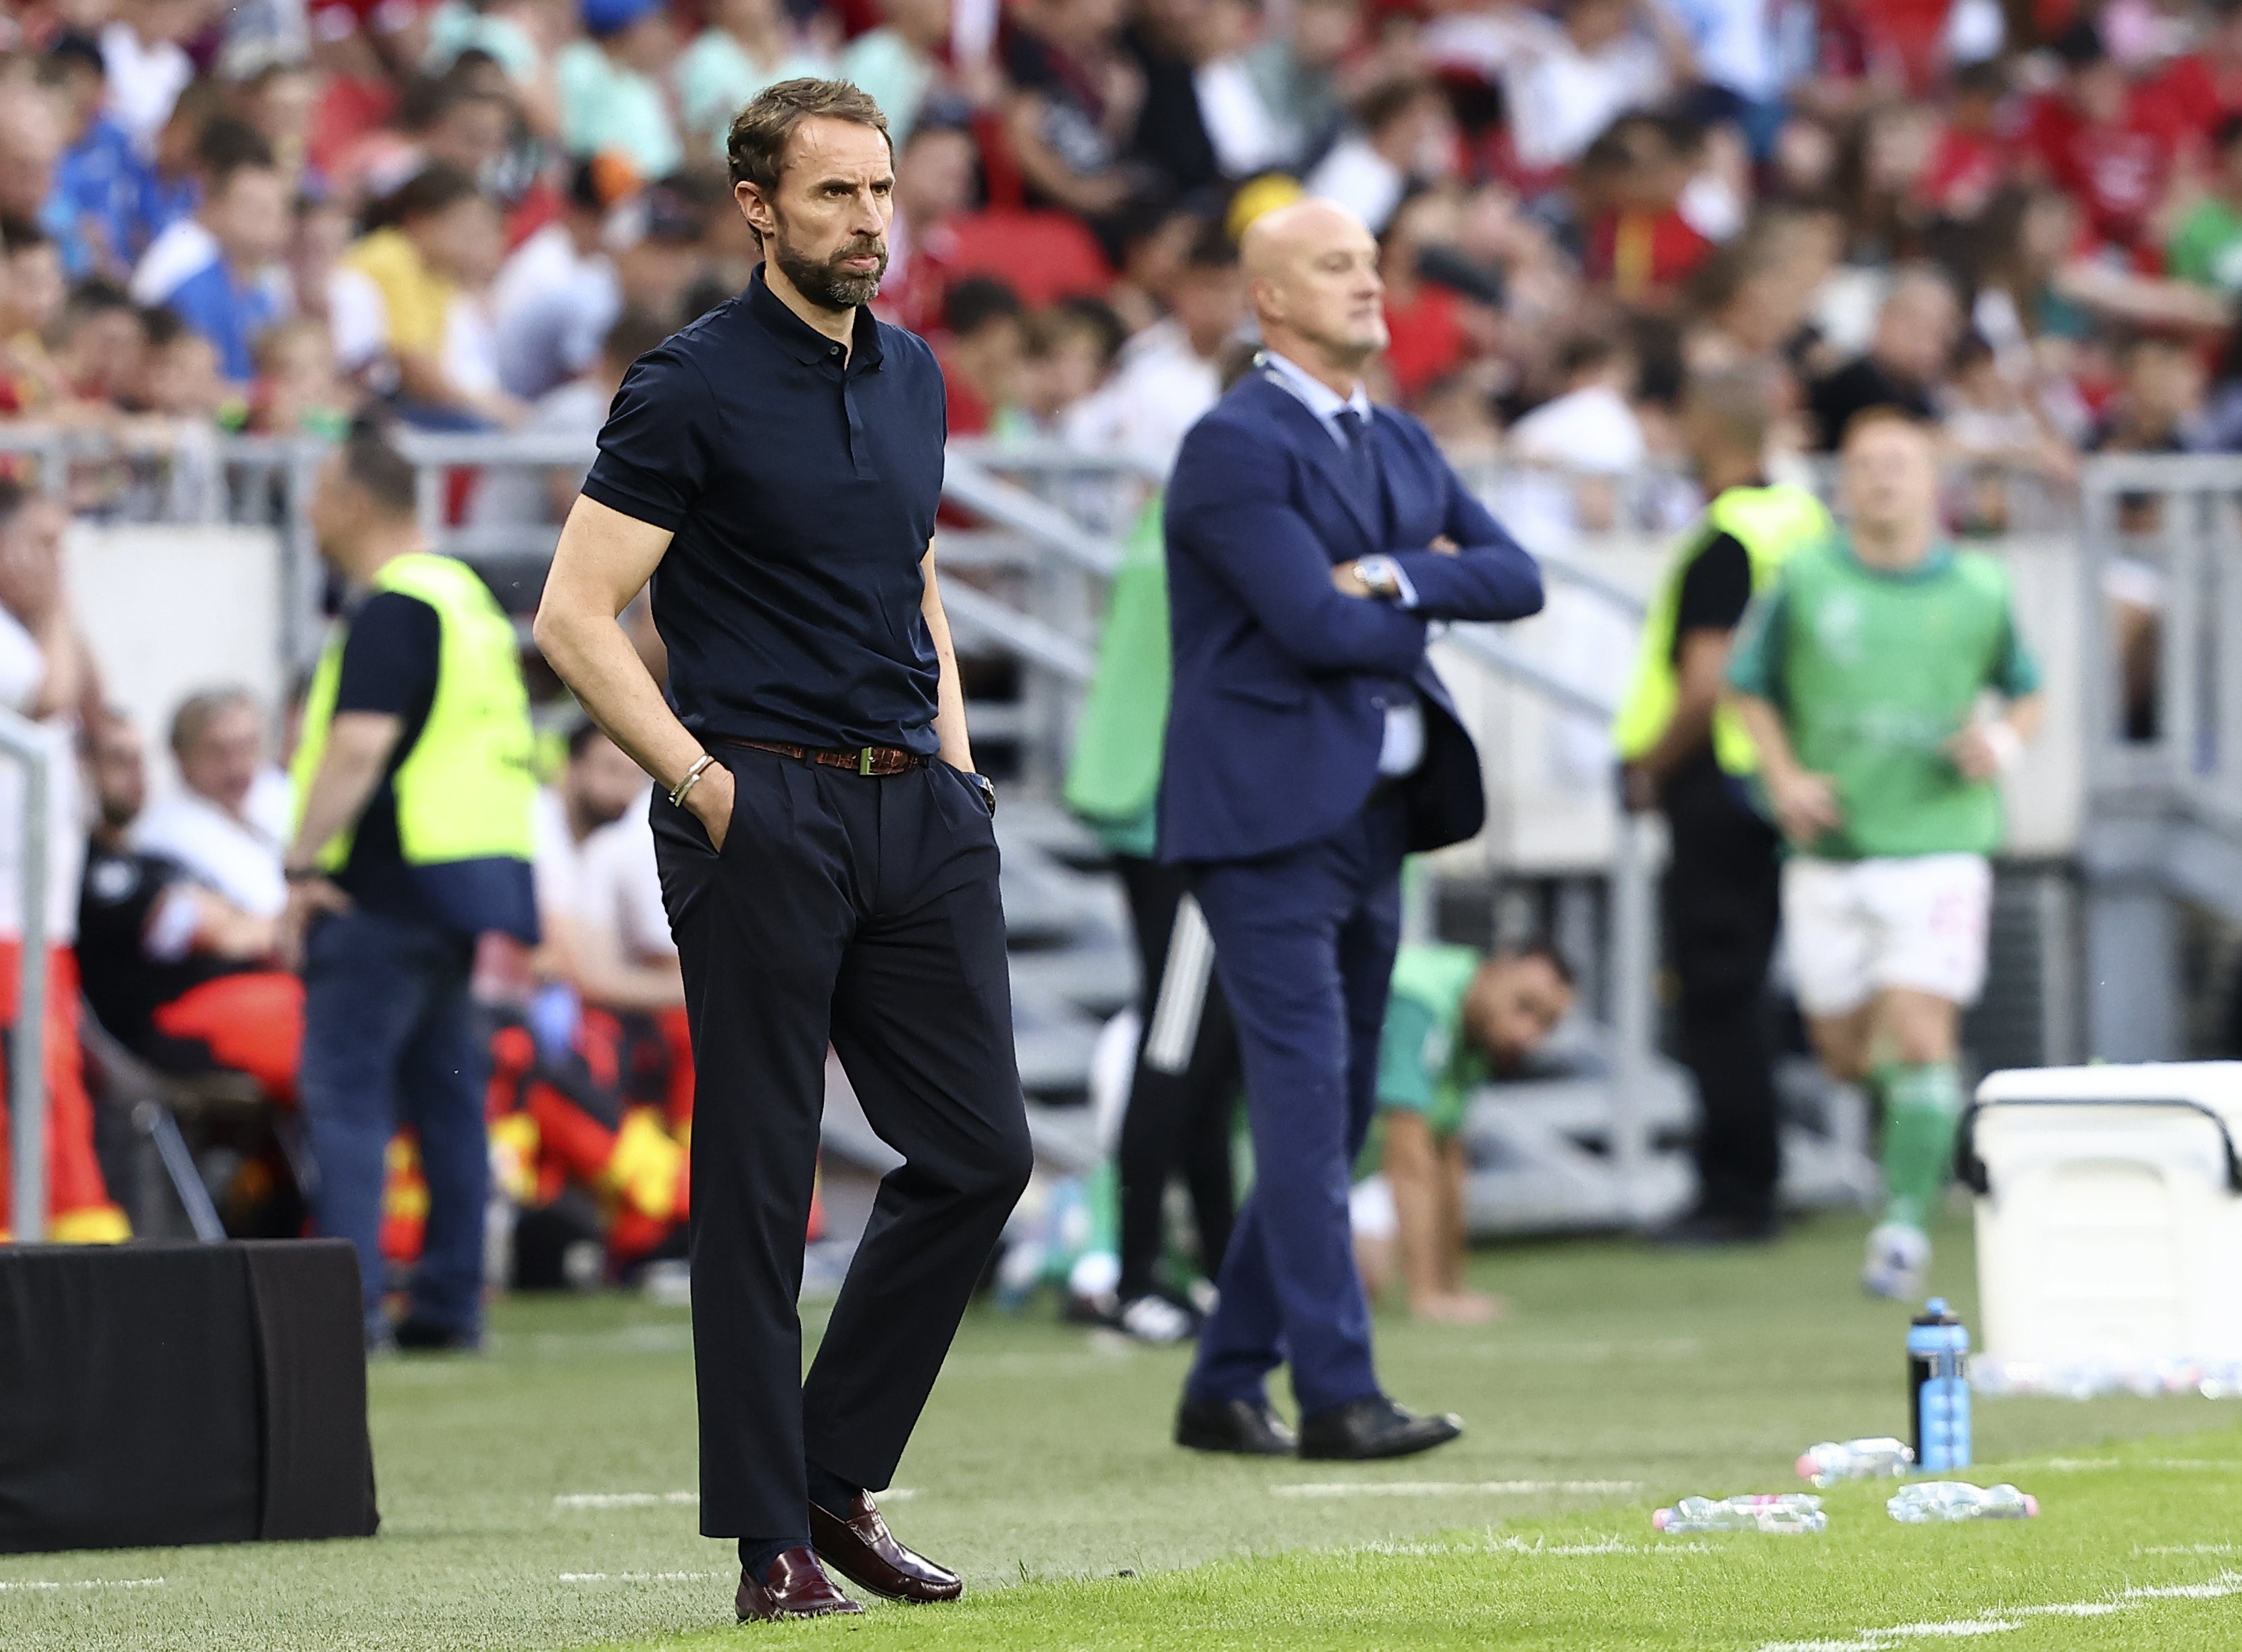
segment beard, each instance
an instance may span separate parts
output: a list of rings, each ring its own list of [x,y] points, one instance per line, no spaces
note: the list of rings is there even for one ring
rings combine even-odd
[[[801,253],[788,243],[782,222],[773,246],[765,251],[803,298],[820,307],[838,312],[862,307],[876,295],[889,264],[883,237],[852,237],[825,260],[814,259]],[[868,274],[843,268],[847,259],[870,255],[877,258],[876,269]]]

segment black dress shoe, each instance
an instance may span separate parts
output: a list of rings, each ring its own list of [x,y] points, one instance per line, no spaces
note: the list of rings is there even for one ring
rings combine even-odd
[[[1225,1401],[1194,1398],[1186,1395],[1179,1404],[1174,1436],[1178,1445],[1196,1450],[1263,1456],[1293,1455],[1298,1441],[1292,1431],[1265,1401],[1235,1400]]]
[[[1456,1439],[1462,1431],[1461,1420],[1451,1414],[1421,1416],[1412,1414],[1382,1395],[1373,1395],[1303,1417],[1299,1444],[1299,1456],[1310,1459],[1366,1461],[1405,1456],[1429,1449]]]
[[[1695,1249],[1768,1244],[1778,1236],[1778,1223],[1773,1213],[1757,1213],[1699,1207],[1650,1230],[1645,1236],[1648,1244],[1660,1248]]]
[[[479,1330],[440,1324],[428,1321],[409,1317],[395,1325],[392,1337],[397,1349],[413,1352],[475,1353],[481,1349],[481,1336]]]
[[[962,1581],[957,1575],[906,1548],[892,1537],[869,1494],[860,1492],[844,1515],[836,1515],[814,1503],[809,1508],[813,1543],[819,1559],[866,1589],[889,1598],[916,1604],[955,1601],[962,1594]]]
[[[738,1621],[776,1621],[863,1612],[862,1605],[842,1595],[824,1572],[813,1551],[806,1547],[785,1550],[771,1562],[760,1580],[744,1573],[735,1599]]]

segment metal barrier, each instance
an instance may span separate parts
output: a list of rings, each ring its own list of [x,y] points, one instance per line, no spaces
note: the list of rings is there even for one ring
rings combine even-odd
[[[50,738],[39,726],[14,712],[0,709],[0,752],[19,762],[23,769],[21,880],[22,926],[18,992],[9,1072],[12,1235],[17,1243],[36,1243],[44,1239],[47,1228],[47,1116],[45,1073],[46,1010],[50,980],[48,963],[49,806],[51,753]]]

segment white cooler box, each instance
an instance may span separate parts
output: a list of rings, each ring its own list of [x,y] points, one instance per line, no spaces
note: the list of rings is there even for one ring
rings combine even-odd
[[[2064,1366],[2091,1362],[2242,1361],[2242,1061],[2104,1066],[1999,1071],[1984,1080],[1961,1127],[1957,1173],[1975,1194],[1983,1348],[1990,1361]]]

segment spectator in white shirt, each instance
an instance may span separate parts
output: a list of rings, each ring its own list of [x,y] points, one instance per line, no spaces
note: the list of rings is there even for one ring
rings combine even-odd
[[[287,781],[270,762],[262,717],[253,698],[245,688],[225,687],[197,692],[181,703],[172,719],[169,739],[183,787],[141,817],[133,836],[138,848],[176,861],[197,881],[255,918],[277,919],[286,905],[287,892],[280,859],[292,826],[292,795]]]
[[[1379,233],[1413,184],[1430,183],[1453,174],[1456,165],[1456,130],[1445,94],[1433,82],[1407,77],[1386,81],[1368,91],[1357,105],[1354,127],[1339,140],[1305,180],[1307,195],[1334,202],[1357,217],[1375,234]]]
[[[1117,369],[1103,387],[1077,405],[1064,422],[1066,440],[1088,451],[1119,452],[1165,474],[1189,429],[1220,397],[1223,347],[1237,333],[1245,316],[1245,288],[1235,251],[1219,224],[1205,227],[1165,294],[1171,315],[1137,335],[1123,350]]]
[[[1571,164],[1621,113],[1655,104],[1677,84],[1694,80],[1695,72],[1688,40],[1660,0],[1566,0],[1560,30],[1536,32],[1533,44],[1515,57],[1505,82],[1514,146],[1520,162],[1531,169],[1552,169]]]

